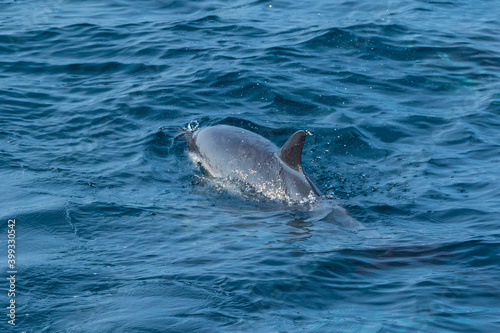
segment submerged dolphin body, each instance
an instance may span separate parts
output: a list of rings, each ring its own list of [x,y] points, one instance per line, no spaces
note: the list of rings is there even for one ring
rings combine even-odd
[[[266,197],[292,202],[304,202],[322,195],[320,191],[304,172],[301,163],[302,151],[306,136],[305,132],[301,130],[292,135],[284,145],[280,148],[270,141],[255,133],[241,128],[225,125],[217,125],[203,128],[187,134],[187,139],[191,157],[195,162],[199,162],[205,170],[209,172],[212,176],[238,180],[244,182]]]

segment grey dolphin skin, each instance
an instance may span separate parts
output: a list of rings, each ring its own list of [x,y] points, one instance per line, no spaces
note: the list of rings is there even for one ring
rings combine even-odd
[[[239,180],[251,186],[258,192],[269,198],[295,202],[302,202],[321,196],[321,192],[304,172],[301,163],[302,151],[306,136],[304,131],[298,131],[290,137],[281,149],[269,140],[255,133],[241,128],[225,125],[216,125],[202,128],[187,134],[187,138],[190,154],[195,163],[201,163],[202,167],[213,176]]]

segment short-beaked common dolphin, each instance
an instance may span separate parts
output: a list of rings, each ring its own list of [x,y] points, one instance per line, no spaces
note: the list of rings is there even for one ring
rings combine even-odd
[[[281,148],[262,136],[242,128],[225,125],[216,125],[198,129],[193,132],[186,133],[190,154],[195,163],[201,163],[202,167],[214,177],[233,179],[244,182],[266,197],[291,202],[309,202],[322,195],[319,189],[304,172],[301,161],[302,152],[306,136],[306,132],[302,130],[295,132]]]

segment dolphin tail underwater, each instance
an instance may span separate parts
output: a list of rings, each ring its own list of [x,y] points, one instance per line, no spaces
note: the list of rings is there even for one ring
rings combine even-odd
[[[242,128],[226,125],[214,125],[186,132],[184,137],[188,143],[189,156],[195,164],[199,164],[213,177],[242,181],[266,197],[292,203],[301,203],[312,202],[322,194],[320,190],[303,170],[302,163],[302,152],[306,137],[306,132],[301,130],[294,133],[281,148],[262,136]]]

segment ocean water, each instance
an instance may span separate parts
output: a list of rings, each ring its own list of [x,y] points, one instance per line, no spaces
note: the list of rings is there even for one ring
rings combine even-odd
[[[0,1],[0,254],[2,270],[0,328],[1,332],[500,332],[500,28],[499,1],[284,1],[36,1]],[[189,160],[180,134],[186,126],[226,124],[247,128],[280,145],[297,129],[308,130],[302,165],[328,197],[332,206],[341,205],[365,227],[362,231],[312,216],[311,211],[233,193],[205,177]],[[8,219],[15,219],[16,296],[8,297]],[[16,301],[15,327],[8,323],[9,300]]]

